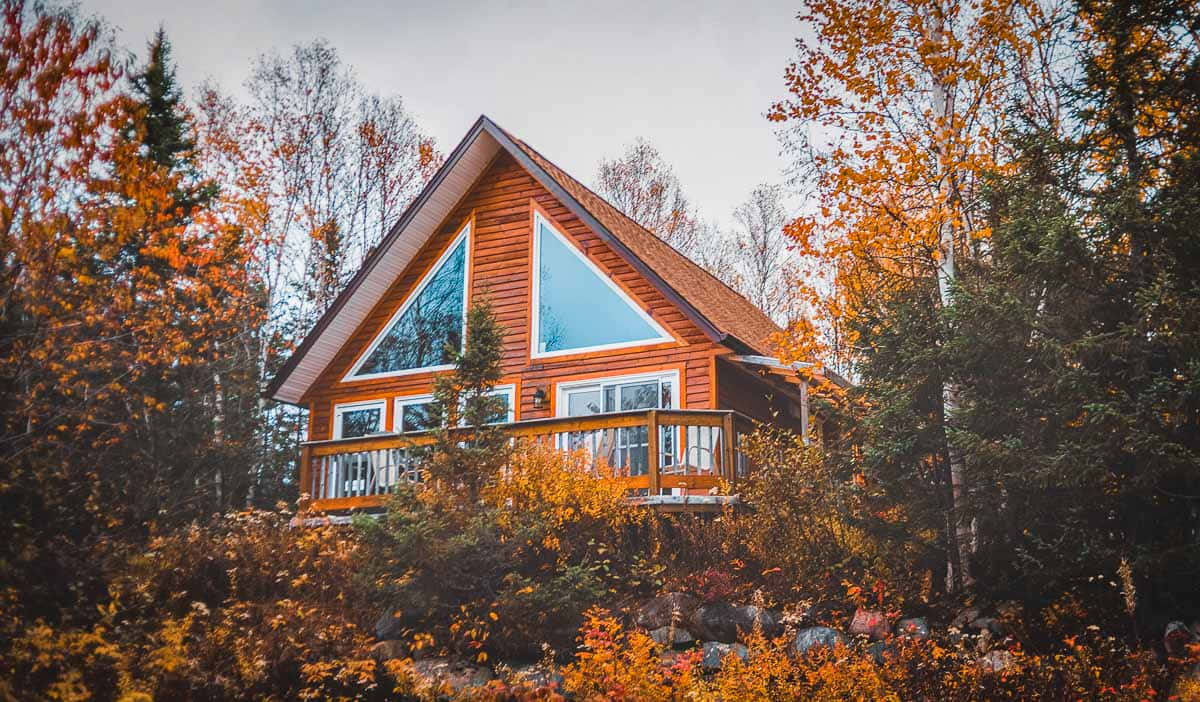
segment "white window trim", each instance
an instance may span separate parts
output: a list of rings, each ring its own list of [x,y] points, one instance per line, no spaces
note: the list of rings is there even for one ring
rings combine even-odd
[[[453,368],[453,364],[447,364],[358,375],[356,373],[374,352],[393,327],[425,289],[430,281],[439,271],[461,242],[465,239],[463,307],[461,343],[466,344],[467,315],[470,303],[471,262],[470,239],[471,222],[468,221],[450,243],[397,310],[343,378],[341,382],[351,382],[448,370]]]
[[[403,407],[408,405],[425,404],[432,402],[434,398],[432,394],[419,394],[421,395],[399,396],[394,399],[393,425],[396,433],[403,433]],[[515,421],[516,405],[516,393],[515,384],[505,384],[493,386],[492,394],[504,394],[508,399],[508,413],[505,422],[509,423]]]
[[[598,351],[631,348],[676,340],[619,286],[572,242],[539,212],[534,210],[533,251],[531,277],[532,292],[531,343],[531,358],[546,358]],[[543,352],[538,351],[540,344],[540,263],[541,253],[539,224],[544,224],[548,230],[562,242],[568,250],[601,280],[647,323],[657,332],[657,337],[583,347]]]
[[[386,411],[387,403],[386,399],[375,399],[377,400],[360,401],[334,405],[333,414],[333,440],[343,439],[342,431],[343,413],[350,411],[379,408],[380,412],[379,426],[376,431],[363,436],[385,432],[386,422]]]
[[[417,395],[397,397],[394,400],[394,406],[393,421],[394,433],[404,433],[403,426],[403,407],[409,405],[425,404],[431,402],[434,397],[430,394]]]
[[[555,417],[567,417],[568,408],[567,395],[569,391],[593,386],[598,387],[613,384],[622,384],[650,380],[670,380],[672,384],[672,409],[680,409],[680,374],[678,369],[658,372],[611,376],[606,376],[556,383],[555,412]]]

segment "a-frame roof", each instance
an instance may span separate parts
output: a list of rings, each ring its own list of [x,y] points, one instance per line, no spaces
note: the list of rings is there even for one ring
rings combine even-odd
[[[526,144],[499,127],[486,116],[481,116],[396,224],[368,256],[363,265],[272,380],[265,393],[276,400],[297,404],[440,224],[501,149],[507,152],[530,174],[644,276],[714,341],[742,352],[771,354],[771,337],[781,330],[759,308],[631,219]]]

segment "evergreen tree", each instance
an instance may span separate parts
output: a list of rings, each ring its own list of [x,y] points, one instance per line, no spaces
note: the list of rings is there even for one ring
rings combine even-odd
[[[437,441],[427,467],[430,478],[449,487],[460,487],[467,504],[477,503],[480,491],[492,481],[507,462],[509,451],[509,439],[498,425],[507,415],[506,398],[494,394],[492,390],[501,377],[503,329],[496,320],[489,301],[473,303],[468,311],[465,350],[454,350],[454,373],[436,378],[434,385],[434,413],[440,424]]]
[[[146,64],[131,74],[130,87],[135,104],[132,115],[122,134],[126,139],[139,140],[145,150],[145,157],[180,178],[176,200],[183,214],[209,203],[217,194],[216,183],[200,181],[195,161],[196,143],[191,122],[183,102],[182,92],[178,85],[171,53],[171,44],[161,26],[148,44]]]

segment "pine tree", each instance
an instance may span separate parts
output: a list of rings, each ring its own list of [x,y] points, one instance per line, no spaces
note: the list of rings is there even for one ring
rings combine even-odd
[[[440,424],[437,441],[427,468],[430,478],[447,487],[459,487],[468,506],[476,503],[481,490],[493,481],[508,460],[510,441],[496,422],[502,422],[507,413],[506,399],[493,393],[494,386],[501,378],[502,345],[504,332],[496,319],[489,301],[473,303],[468,311],[465,350],[454,350],[454,373],[437,378],[434,385],[434,412]]]
[[[130,80],[131,93],[136,104],[130,119],[123,131],[123,138],[140,141],[145,151],[145,157],[180,178],[176,200],[178,207],[185,213],[211,202],[217,195],[216,183],[200,181],[195,162],[196,143],[191,122],[183,102],[182,92],[178,85],[171,53],[172,49],[164,28],[160,27],[147,46],[148,55],[144,66],[132,73]]]

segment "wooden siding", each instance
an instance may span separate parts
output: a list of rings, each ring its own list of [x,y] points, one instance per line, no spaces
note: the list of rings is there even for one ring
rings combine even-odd
[[[540,409],[533,406],[533,394],[541,387],[553,399],[556,382],[592,376],[621,375],[658,370],[679,370],[681,377],[680,397],[683,408],[713,409],[713,356],[724,351],[661,293],[543,187],[506,152],[501,151],[378,302],[304,397],[311,410],[310,437],[315,440],[331,438],[333,405],[360,400],[423,394],[431,391],[432,373],[423,373],[342,383],[343,377],[466,222],[471,220],[469,282],[473,301],[488,296],[505,330],[502,383],[516,383],[519,397],[515,414],[518,421],[552,416],[552,400]],[[643,347],[538,359],[530,359],[530,279],[533,211],[535,206],[656,320],[675,337],[676,341]],[[394,405],[389,402],[384,427],[392,430]]]
[[[736,363],[719,359],[715,360],[716,405],[714,409],[733,410],[747,416],[763,421],[770,419],[775,424],[797,432],[801,431],[802,421],[799,415],[798,399],[789,396],[756,372]]]

